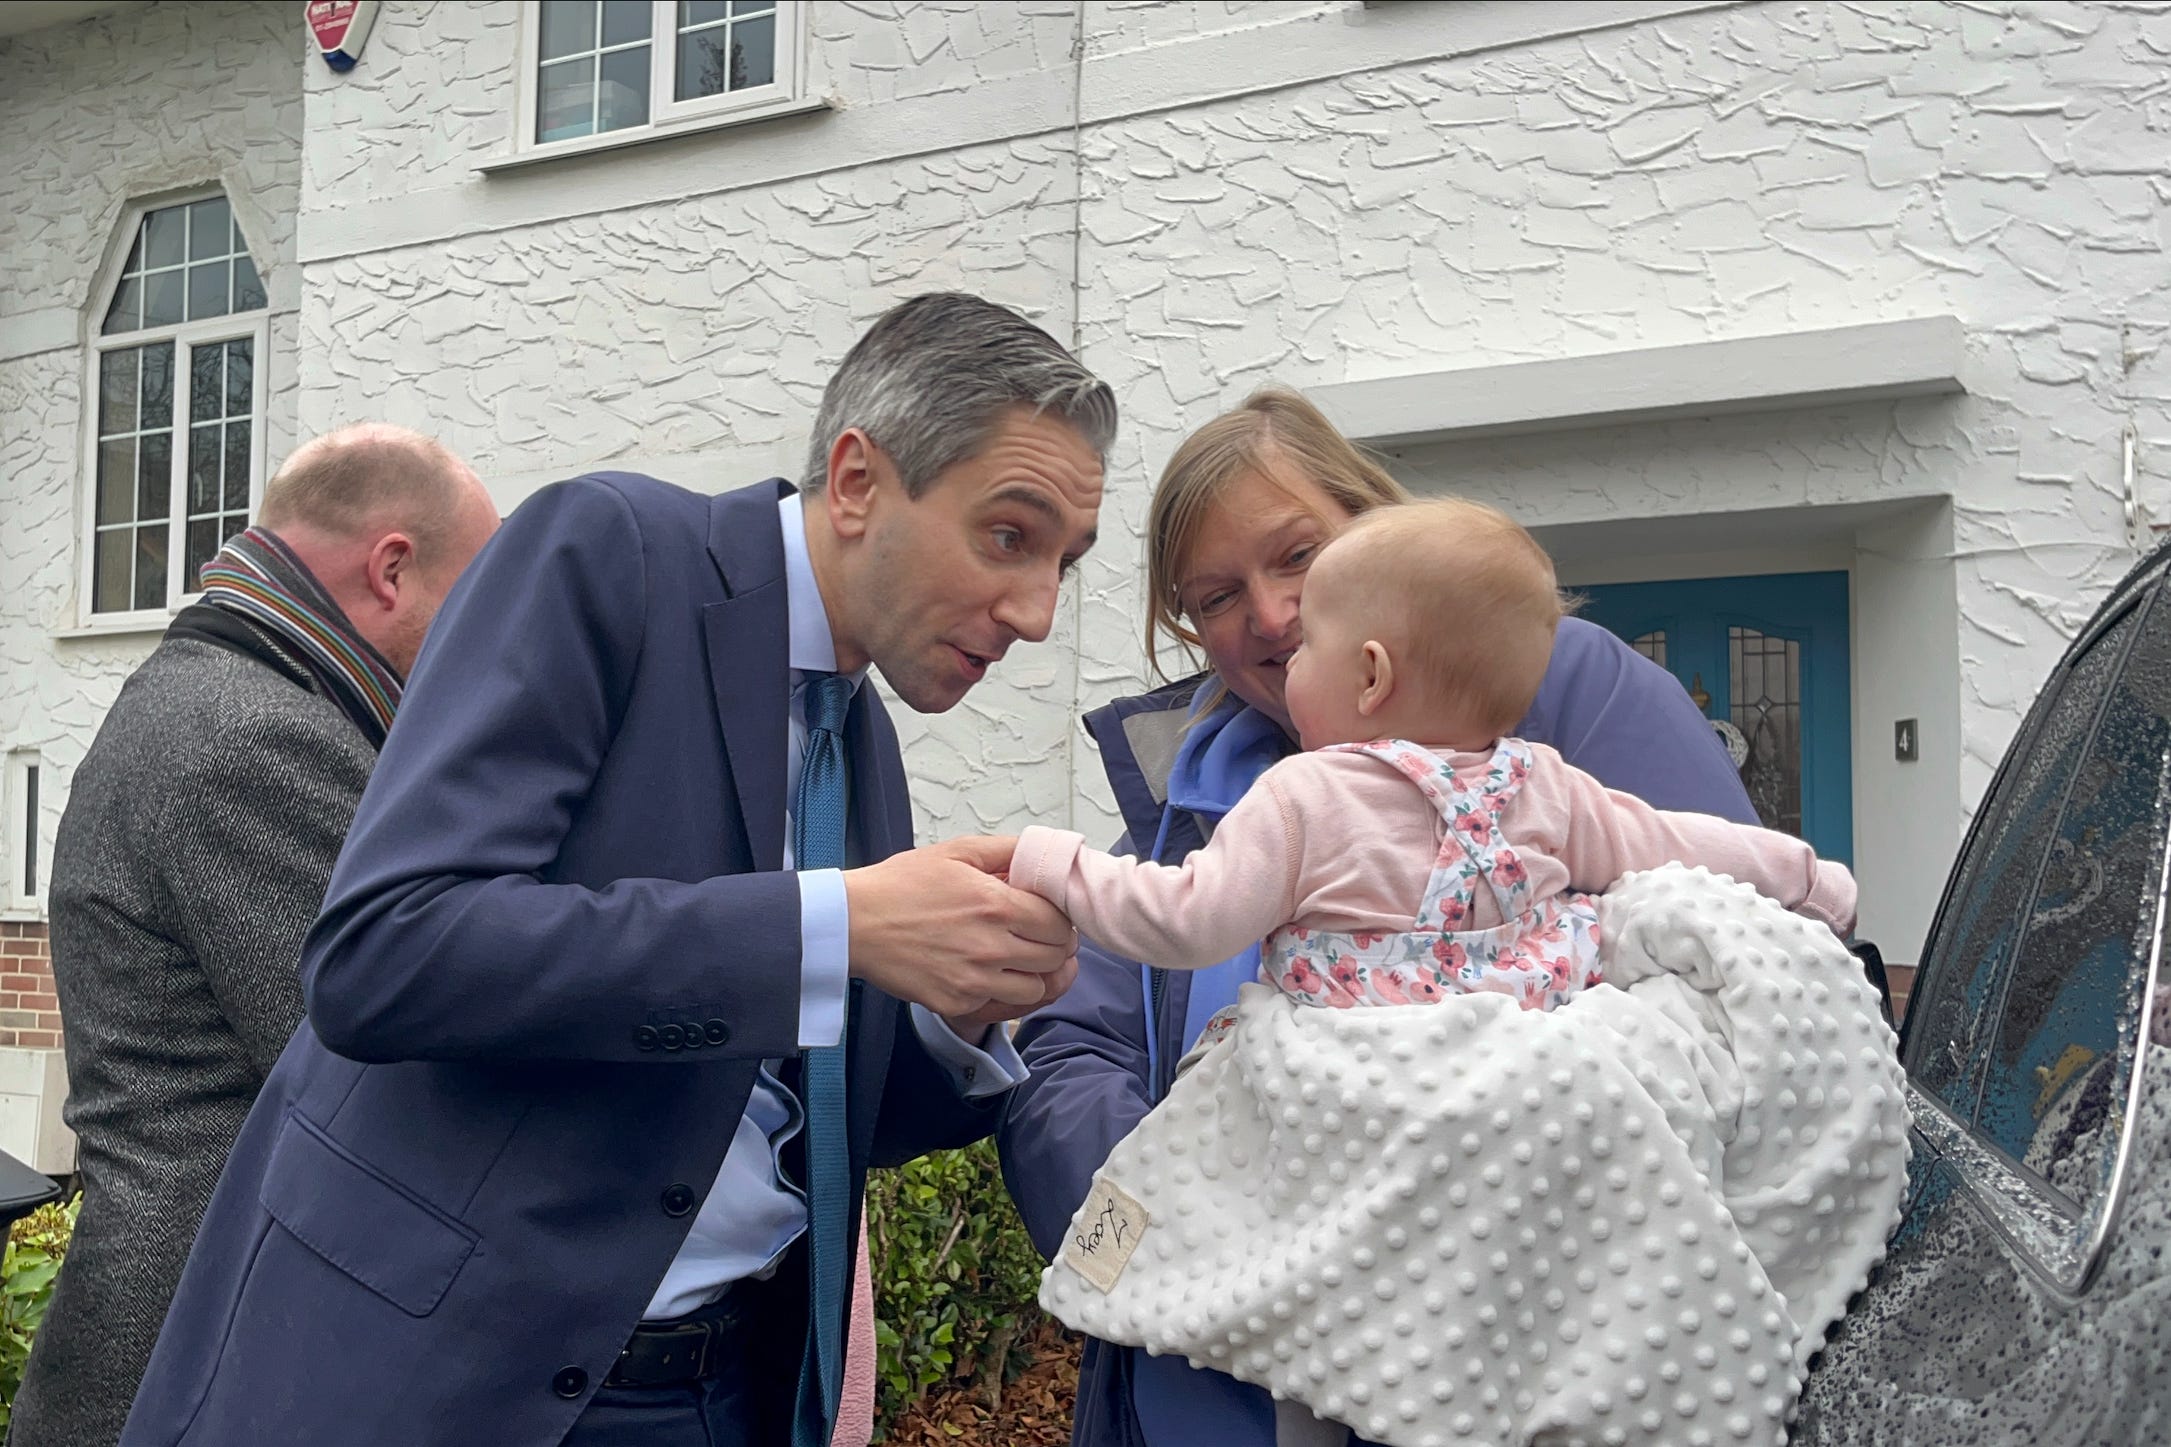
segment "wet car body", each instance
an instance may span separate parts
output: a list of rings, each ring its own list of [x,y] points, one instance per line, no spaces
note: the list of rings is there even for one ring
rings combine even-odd
[[[1978,809],[1931,928],[1901,1041],[1915,1126],[1905,1214],[1885,1261],[1833,1331],[1805,1389],[1792,1440],[1801,1444],[2114,1444],[2171,1442],[2171,1000],[2171,970],[2159,972],[2171,879],[2171,545],[2130,572],[2075,640],[2037,698]]]

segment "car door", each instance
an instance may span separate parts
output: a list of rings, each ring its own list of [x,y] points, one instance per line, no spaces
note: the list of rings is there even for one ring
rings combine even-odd
[[[2166,1018],[2154,1008],[2171,852],[2171,601],[2163,598],[2166,554],[2158,553],[2116,591],[2053,674],[1999,770],[1956,864],[1927,945],[1902,1048],[1915,1122],[1907,1208],[1888,1257],[1833,1334],[1807,1385],[1794,1437],[1802,1443],[2139,1443],[2171,1440],[2171,1276],[2161,1253],[2171,1236],[2171,1053]]]

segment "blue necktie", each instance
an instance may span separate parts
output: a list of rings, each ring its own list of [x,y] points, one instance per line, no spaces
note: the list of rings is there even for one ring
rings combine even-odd
[[[801,1090],[805,1119],[810,1264],[809,1325],[794,1414],[793,1447],[826,1447],[840,1396],[844,1346],[843,1316],[852,1247],[846,1239],[850,1208],[846,1098],[846,1039],[834,1046],[804,1051]],[[804,697],[809,731],[793,813],[795,866],[799,869],[841,868],[845,864],[847,776],[842,734],[852,692],[851,681],[837,674],[813,672],[805,676]]]

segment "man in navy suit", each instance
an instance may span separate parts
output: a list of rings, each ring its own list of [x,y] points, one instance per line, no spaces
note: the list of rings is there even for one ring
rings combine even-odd
[[[1062,574],[1092,542],[1115,410],[1108,388],[1016,313],[964,295],[929,295],[892,308],[855,346],[825,390],[802,495],[780,480],[712,498],[629,473],[599,473],[544,489],[511,516],[436,621],[303,953],[308,1019],[275,1066],[218,1185],[122,1441],[130,1447],[381,1444],[822,1447],[833,1419],[864,1170],[984,1136],[1021,1067],[998,1024],[1062,993],[1075,973],[1076,936],[1060,913],[996,880],[1008,841],[962,841],[915,851],[899,745],[865,670],[924,713],[953,707],[1014,642],[1047,636]]]

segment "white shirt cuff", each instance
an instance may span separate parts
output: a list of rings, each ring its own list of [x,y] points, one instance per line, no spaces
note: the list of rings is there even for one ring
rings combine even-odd
[[[1026,1081],[1029,1072],[1010,1039],[1009,1031],[1000,1025],[989,1028],[986,1047],[977,1047],[964,1041],[942,1018],[922,1005],[911,1006],[913,1022],[921,1041],[935,1060],[948,1070],[954,1087],[964,1099],[971,1100],[998,1094]]]
[[[798,1043],[803,1049],[835,1046],[843,1038],[849,973],[849,924],[847,891],[839,868],[799,871],[802,953]]]

